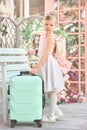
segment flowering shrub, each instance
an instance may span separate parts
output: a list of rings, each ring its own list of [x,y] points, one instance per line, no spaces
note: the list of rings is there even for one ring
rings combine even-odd
[[[82,103],[87,101],[87,98],[85,97],[86,96],[81,93],[77,93],[77,94],[73,92],[74,91],[68,88],[67,88],[63,90],[59,93],[58,94],[57,96],[58,100],[58,104],[63,103],[61,104],[66,103]]]
[[[70,88],[70,81],[69,80],[70,76],[71,75],[67,74],[65,75],[64,75],[65,89],[61,91],[58,92],[57,97],[58,101],[57,102],[58,104],[71,103],[82,103],[87,101],[87,97],[82,93],[81,92],[79,93]]]

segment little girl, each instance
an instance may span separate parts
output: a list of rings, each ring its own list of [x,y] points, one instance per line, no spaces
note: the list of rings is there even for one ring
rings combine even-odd
[[[62,114],[62,111],[58,108],[57,103],[57,95],[58,91],[63,90],[64,88],[64,82],[63,77],[60,66],[59,65],[55,57],[54,56],[54,50],[56,49],[54,49],[56,45],[56,41],[54,33],[53,33],[56,27],[57,20],[55,16],[56,15],[51,14],[47,15],[46,15],[44,19],[44,28],[45,32],[42,34],[40,38],[39,49],[38,56],[39,54],[40,59],[38,63],[35,68],[34,68],[29,72],[32,74],[34,74],[40,71],[40,75],[43,77],[44,81],[44,91],[46,95],[47,99],[49,99],[49,108],[48,113],[44,115],[43,113],[43,117],[42,121],[45,122],[55,122],[59,117],[58,113]]]

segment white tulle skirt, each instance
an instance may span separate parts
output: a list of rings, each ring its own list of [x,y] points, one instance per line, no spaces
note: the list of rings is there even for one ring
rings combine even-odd
[[[65,88],[64,85],[64,80],[61,69],[58,63],[54,57],[50,54],[47,59],[45,63],[44,63],[39,71],[38,75],[42,76],[42,77],[44,81],[44,91],[47,92],[58,90],[63,90]]]

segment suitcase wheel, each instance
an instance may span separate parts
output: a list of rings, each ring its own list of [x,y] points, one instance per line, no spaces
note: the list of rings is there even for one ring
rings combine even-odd
[[[37,127],[40,127],[38,128],[42,127],[42,125],[41,120],[35,120]]]
[[[16,126],[17,121],[15,120],[11,120],[11,128],[14,128],[15,124]]]

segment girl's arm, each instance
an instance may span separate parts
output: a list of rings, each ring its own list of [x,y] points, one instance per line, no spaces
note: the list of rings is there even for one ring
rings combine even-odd
[[[46,46],[42,57],[34,69],[31,70],[30,73],[33,74],[37,72],[43,64],[47,58],[48,55],[52,47],[55,43],[55,39],[51,36],[49,38],[48,36],[46,43],[47,41]]]

